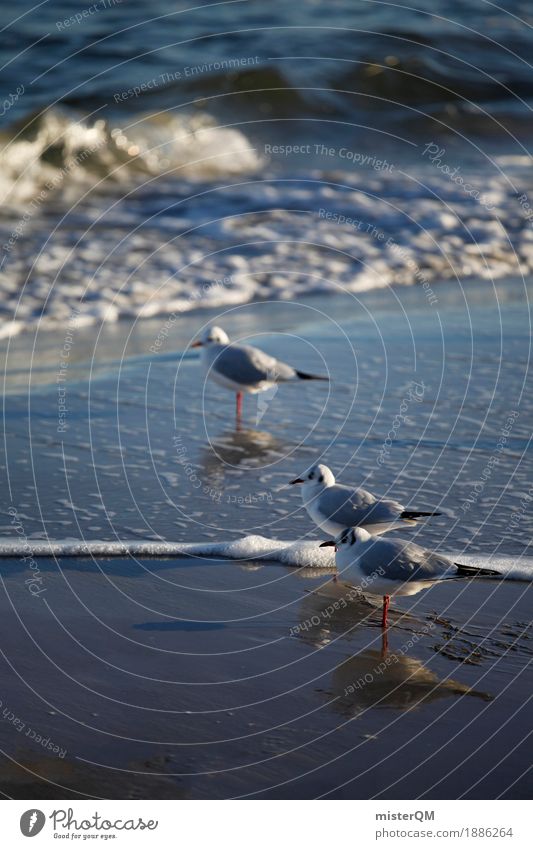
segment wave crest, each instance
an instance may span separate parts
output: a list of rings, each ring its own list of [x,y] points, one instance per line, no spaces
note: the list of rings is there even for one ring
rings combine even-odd
[[[59,188],[71,195],[76,188],[84,190],[105,179],[126,183],[151,175],[180,173],[189,177],[205,177],[240,173],[257,167],[259,160],[246,137],[237,130],[217,126],[211,117],[203,113],[186,117],[165,113],[138,117],[127,126],[114,126],[108,121],[100,118],[90,121],[75,117],[60,109],[51,109],[27,118],[0,136],[0,194],[4,205],[19,207],[37,199],[44,203]]]

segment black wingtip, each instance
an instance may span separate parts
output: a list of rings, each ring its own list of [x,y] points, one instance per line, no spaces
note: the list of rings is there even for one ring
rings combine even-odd
[[[296,374],[299,379],[306,380],[312,380],[329,381],[329,377],[315,375],[296,370]]]
[[[400,518],[404,519],[413,520],[418,518],[439,516],[443,514],[439,512],[410,511],[408,510],[401,513]]]
[[[497,576],[501,577],[501,573],[495,570],[478,567],[468,566],[462,564],[456,563],[454,564],[457,568],[458,575],[462,577],[491,576]]]

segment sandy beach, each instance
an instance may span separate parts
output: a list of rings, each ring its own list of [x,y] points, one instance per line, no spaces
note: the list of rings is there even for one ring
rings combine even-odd
[[[11,425],[5,463],[11,496],[1,532],[28,544],[26,557],[0,559],[5,605],[2,621],[2,788],[15,798],[316,798],[522,798],[528,794],[527,753],[520,741],[527,735],[527,670],[531,659],[530,582],[522,580],[452,582],[412,598],[395,600],[387,650],[383,650],[378,610],[342,582],[332,583],[332,570],[245,557],[31,557],[32,540],[163,540],[206,545],[258,533],[273,540],[322,541],[288,481],[322,454],[342,478],[418,504],[441,510],[442,516],[412,532],[415,541],[488,564],[509,556],[531,575],[531,516],[519,507],[528,481],[523,458],[528,439],[530,394],[523,393],[529,338],[521,284],[505,281],[506,298],[487,299],[482,283],[462,294],[442,283],[437,312],[412,288],[377,301],[374,294],[327,303],[316,297],[302,303],[254,303],[217,318],[234,336],[245,326],[252,340],[317,370],[325,363],[336,379],[328,386],[282,386],[262,410],[255,398],[246,398],[243,428],[235,430],[232,395],[202,380],[198,359],[184,350],[209,315],[176,320],[154,354],[161,321],[119,325],[95,344],[94,332],[77,327],[62,394],[58,396],[57,353],[65,343],[41,334],[33,356],[26,336],[17,338],[8,352],[5,414]],[[503,450],[498,444],[511,410],[518,410]],[[394,428],[391,423],[405,398],[410,408]],[[411,389],[414,381],[425,388],[419,401]],[[498,336],[504,355],[491,356]],[[68,409],[61,417],[57,399]]]

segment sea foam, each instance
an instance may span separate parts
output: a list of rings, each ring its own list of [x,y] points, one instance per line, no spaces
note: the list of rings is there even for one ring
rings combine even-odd
[[[190,557],[220,558],[234,560],[258,560],[275,561],[290,567],[302,568],[335,568],[333,548],[320,548],[319,541],[307,541],[273,540],[257,535],[250,535],[235,540],[210,543],[182,543],[170,541],[146,540],[80,540],[72,539],[50,540],[10,538],[6,537],[0,540],[0,557],[16,559],[23,557],[85,558],[96,557]],[[497,570],[505,580],[533,581],[533,558],[502,555],[490,556],[447,553],[448,557],[465,565]]]

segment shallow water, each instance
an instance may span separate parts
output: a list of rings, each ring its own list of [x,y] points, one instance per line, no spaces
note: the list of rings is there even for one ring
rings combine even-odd
[[[443,515],[410,533],[414,540],[460,556],[529,573],[532,529],[529,509],[531,392],[526,391],[529,350],[529,315],[522,282],[509,280],[489,292],[483,281],[466,289],[441,282],[436,306],[414,288],[348,298],[314,298],[299,304],[257,303],[216,318],[234,338],[243,336],[311,371],[329,370],[333,383],[284,386],[263,401],[246,397],[242,429],[235,429],[233,395],[203,380],[198,360],[185,350],[210,313],[176,320],[161,338],[161,320],[118,325],[115,332],[76,328],[60,390],[66,413],[60,418],[57,374],[65,339],[39,333],[32,354],[29,333],[5,345],[7,389],[4,405],[6,494],[2,528],[5,548],[16,534],[27,556],[0,559],[4,598],[2,623],[3,677],[11,720],[0,725],[2,747],[22,766],[3,765],[2,784],[12,796],[192,797],[387,798],[525,797],[527,753],[519,744],[528,732],[526,673],[531,657],[530,582],[489,580],[451,583],[394,603],[387,651],[382,645],[378,611],[331,577],[327,550],[315,549],[322,536],[312,525],[288,481],[321,456],[343,480],[393,494],[415,508],[441,510]],[[128,557],[54,557],[36,556],[42,539],[63,540],[80,553],[80,542],[131,540],[138,554]],[[143,540],[192,543],[208,557],[143,557]],[[274,543],[245,540],[246,534],[301,542],[283,555],[287,565],[258,556]],[[66,753],[54,756],[25,731],[30,727]],[[408,408],[386,447],[385,440],[406,396]],[[421,401],[408,394],[413,380],[423,387]]]
[[[287,483],[319,458],[331,466],[339,479],[393,495],[415,509],[440,511],[444,514],[416,530],[416,539],[449,550],[513,555],[528,554],[533,529],[529,507],[531,394],[528,390],[529,322],[521,283],[506,282],[490,298],[477,299],[475,285],[464,291],[442,284],[442,301],[434,308],[416,291],[390,292],[382,307],[362,298],[329,301],[317,298],[302,304],[256,304],[228,311],[217,319],[233,337],[243,337],[308,370],[331,373],[332,384],[284,385],[273,393],[245,398],[243,427],[235,429],[233,396],[209,382],[205,386],[198,360],[183,351],[206,321],[201,312],[195,322],[176,320],[156,355],[149,350],[162,324],[127,325],[114,343],[92,339],[90,330],[76,329],[69,364],[58,396],[57,365],[63,340],[35,354],[34,385],[28,398],[23,348],[10,348],[7,371],[13,392],[6,397],[7,449],[6,468],[12,503],[22,516],[29,537],[105,539],[158,538],[182,542],[227,540],[248,533],[281,539],[320,538],[301,507],[299,491]],[[60,419],[59,401],[69,409]],[[7,520],[2,531],[11,536]]]

